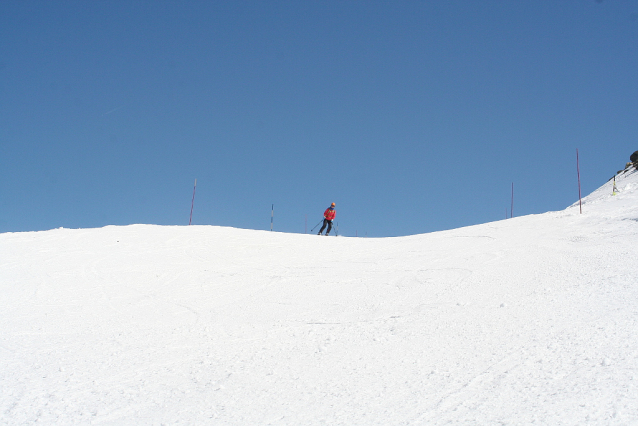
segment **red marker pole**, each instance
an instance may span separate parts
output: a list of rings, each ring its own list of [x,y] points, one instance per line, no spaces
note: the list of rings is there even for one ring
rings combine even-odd
[[[195,194],[196,188],[197,179],[195,179],[195,181],[193,193],[191,208],[189,223],[189,227],[191,225],[192,221],[192,215],[193,211]]]
[[[580,178],[579,165],[579,158],[578,149],[576,150],[577,158],[577,168],[578,184],[579,196],[579,200],[580,214],[582,214],[582,207],[581,188]]]
[[[580,163],[578,159],[578,148],[576,148],[576,172],[578,175],[578,204],[580,207],[580,214],[583,214],[583,201],[580,195]]]

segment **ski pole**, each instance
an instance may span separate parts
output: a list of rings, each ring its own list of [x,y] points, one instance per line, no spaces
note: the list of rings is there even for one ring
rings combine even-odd
[[[313,232],[315,228],[319,226],[323,221],[323,218],[320,222],[311,229],[311,232]]]

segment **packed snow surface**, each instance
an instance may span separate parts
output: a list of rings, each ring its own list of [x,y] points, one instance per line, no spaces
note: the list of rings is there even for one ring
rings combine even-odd
[[[617,178],[617,196],[610,181],[588,197],[565,210],[424,235],[377,239],[324,237],[206,226],[174,227],[144,225],[0,234],[0,425],[100,425],[441,425],[445,424],[638,425],[638,173],[628,173]]]

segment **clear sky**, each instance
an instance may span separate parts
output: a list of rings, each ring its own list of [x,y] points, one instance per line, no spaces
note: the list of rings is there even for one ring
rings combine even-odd
[[[58,227],[81,228],[133,224],[188,225],[194,181],[198,179],[192,223],[269,230],[273,203],[275,231],[304,233],[315,225],[330,202],[336,202],[339,233],[349,236],[396,236],[430,232],[504,219],[510,212],[512,182],[515,216],[563,209],[577,200],[576,149],[579,153],[583,196],[603,184],[638,150],[638,0],[501,1],[439,0],[415,1],[31,1],[7,0],[0,2],[0,232],[45,230]]]

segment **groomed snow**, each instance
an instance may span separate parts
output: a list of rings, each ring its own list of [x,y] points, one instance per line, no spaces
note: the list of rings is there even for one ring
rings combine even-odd
[[[98,425],[423,425],[468,424],[493,425],[638,425],[638,172],[617,177],[618,195],[613,196],[610,181],[583,201],[583,215],[576,204],[564,210],[424,235],[384,239],[336,238],[205,226],[173,227],[145,225],[0,234],[0,425]]]

